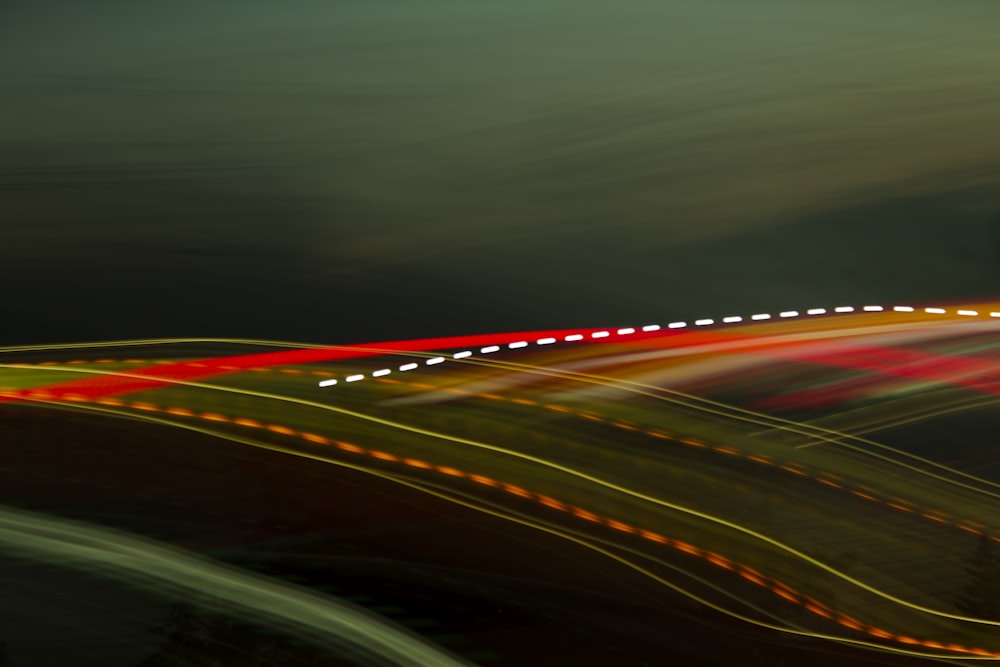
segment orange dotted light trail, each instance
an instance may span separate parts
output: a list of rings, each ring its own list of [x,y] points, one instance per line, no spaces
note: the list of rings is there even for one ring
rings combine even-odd
[[[827,605],[749,567],[719,554],[613,519],[529,490],[484,476],[411,458],[402,458],[388,452],[367,448],[278,424],[264,424],[251,419],[227,416],[212,412],[197,413],[180,407],[164,407],[145,402],[131,402],[107,397],[95,399],[84,394],[55,392],[48,390],[32,390],[27,392],[2,391],[0,395],[18,394],[20,398],[49,402],[90,403],[112,407],[134,409],[217,422],[231,423],[298,438],[314,444],[334,447],[340,451],[456,478],[462,478],[574,516],[702,559],[715,566],[735,573],[745,580],[768,590],[785,600],[796,604],[816,615],[834,622],[845,628],[887,641],[968,655],[1000,659],[1000,652],[895,634],[836,611]]]

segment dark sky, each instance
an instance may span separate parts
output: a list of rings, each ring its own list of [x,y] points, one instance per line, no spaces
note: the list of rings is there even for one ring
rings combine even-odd
[[[621,325],[811,306],[988,298],[1000,292],[1000,6],[991,0],[719,0],[293,1],[51,2],[0,2],[0,277],[5,287],[0,344],[175,336],[229,336],[329,343],[562,326]]]

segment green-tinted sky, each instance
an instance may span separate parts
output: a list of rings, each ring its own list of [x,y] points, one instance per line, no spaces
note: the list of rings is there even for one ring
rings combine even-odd
[[[1000,288],[1000,6],[991,0],[506,0],[502,2],[457,0],[74,2],[13,0],[0,3],[0,275],[7,288],[2,342],[203,334],[329,341],[555,326],[621,324],[840,303],[995,297]]]

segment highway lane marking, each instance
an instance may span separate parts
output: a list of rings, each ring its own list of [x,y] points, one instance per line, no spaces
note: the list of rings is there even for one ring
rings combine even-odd
[[[939,307],[916,308],[912,306],[900,305],[894,306],[866,305],[862,306],[839,306],[831,308],[810,308],[803,311],[796,310],[780,311],[776,314],[766,313],[756,313],[747,317],[734,315],[717,318],[695,319],[691,325],[686,321],[673,321],[664,326],[652,324],[637,328],[629,327],[596,331],[587,336],[578,333],[564,335],[561,342],[584,342],[595,340],[626,337],[638,333],[651,333],[665,329],[675,331],[710,326],[718,324],[735,324],[749,321],[758,322],[776,319],[790,319],[835,314],[886,312],[907,313],[923,312],[927,314],[948,315],[948,309]],[[450,358],[440,356],[423,361],[425,367],[445,362],[528,347],[533,344],[537,346],[549,345],[560,341],[551,337],[544,337],[533,341],[523,340],[509,343],[505,346],[497,345],[482,346],[478,350],[468,349],[453,353]],[[354,383],[370,377],[381,377],[396,372],[407,372],[420,368],[420,364],[409,362],[394,369],[387,367],[374,371],[368,375],[359,373],[340,379],[347,383]],[[955,314],[965,317],[1000,318],[1000,311],[982,312],[978,310],[957,308]],[[340,384],[340,380],[332,377],[316,383],[320,387],[328,387]]]

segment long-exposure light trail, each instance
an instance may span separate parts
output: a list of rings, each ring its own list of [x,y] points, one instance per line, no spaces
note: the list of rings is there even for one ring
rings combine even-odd
[[[999,620],[955,606],[956,590],[967,588],[967,565],[979,541],[1000,542],[995,506],[999,479],[974,463],[983,443],[969,443],[969,464],[944,446],[912,445],[907,432],[872,433],[922,416],[921,433],[952,440],[954,418],[977,419],[975,432],[992,433],[995,404],[993,375],[1000,366],[1000,310],[990,304],[955,308],[860,306],[761,313],[637,327],[533,332],[316,347],[257,341],[131,341],[121,344],[46,346],[0,350],[0,398],[4,407],[111,415],[203,432],[245,444],[356,469],[577,540],[641,567],[644,558],[684,577],[686,594],[752,624],[883,650],[953,658],[1000,659]],[[858,380],[858,376],[874,378],[862,395],[803,412],[760,407],[778,399]],[[317,390],[316,383],[336,379],[351,383],[334,391]],[[715,568],[706,579],[685,557]]]
[[[700,558],[715,566],[735,573],[743,579],[768,590],[785,600],[801,606],[813,614],[836,623],[846,628],[864,633],[876,638],[897,642],[906,645],[917,645],[972,655],[1000,658],[1000,653],[991,653],[983,649],[914,638],[904,635],[895,635],[880,628],[863,624],[856,619],[841,613],[779,581],[768,577],[754,569],[713,552],[607,517],[603,516],[521,487],[451,467],[432,464],[418,459],[402,459],[388,452],[368,449],[347,442],[333,441],[313,433],[299,432],[284,425],[264,424],[243,418],[234,418],[214,413],[195,414],[183,408],[165,408],[139,402],[121,405],[144,411],[191,417],[211,422],[231,422],[245,426],[263,429],[285,436],[299,437],[311,443],[331,446],[351,454],[367,456],[380,461],[394,463],[455,478],[465,478],[471,481],[570,515],[585,521],[603,525],[613,530],[637,536],[644,540],[669,547],[686,554]],[[87,399],[76,399],[74,403],[87,402]],[[106,401],[102,405],[115,405]],[[776,629],[788,629],[767,625]]]

